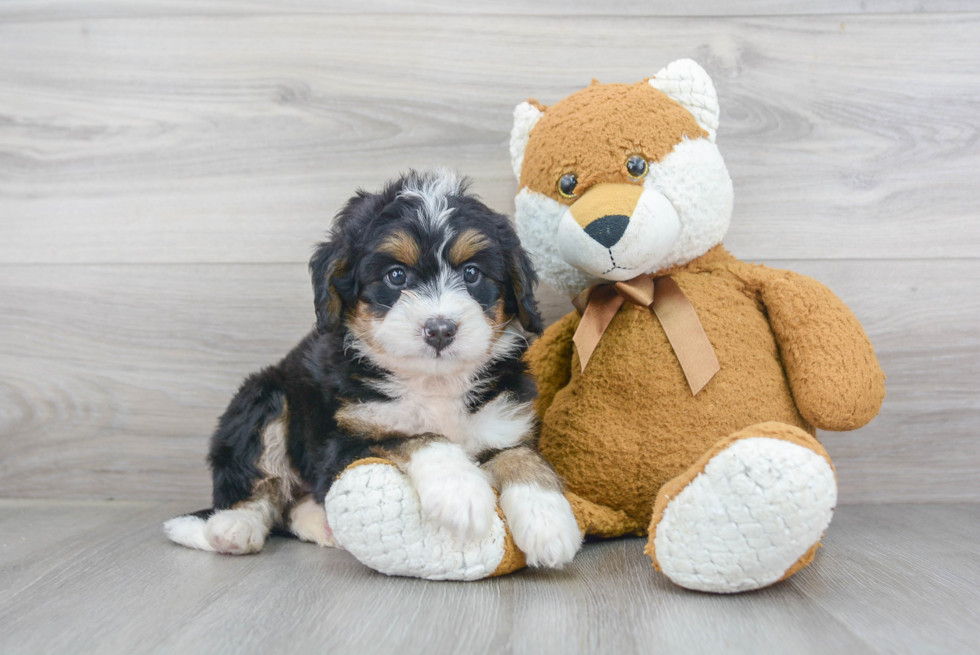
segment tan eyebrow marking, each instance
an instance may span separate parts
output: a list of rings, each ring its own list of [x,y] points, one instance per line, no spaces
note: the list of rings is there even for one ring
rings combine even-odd
[[[420,250],[418,242],[404,231],[399,230],[387,236],[380,244],[378,250],[390,255],[399,261],[407,265],[413,266],[417,264],[420,256]]]
[[[453,266],[457,266],[468,260],[481,251],[489,247],[490,243],[484,234],[474,228],[469,228],[461,233],[450,248],[449,255],[449,261]]]

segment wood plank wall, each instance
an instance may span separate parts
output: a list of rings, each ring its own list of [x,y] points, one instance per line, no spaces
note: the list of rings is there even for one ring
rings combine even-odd
[[[849,303],[870,333],[888,375],[889,395],[880,418],[856,433],[820,435],[837,464],[842,502],[980,501],[980,184],[980,3],[952,0],[607,2],[568,1],[463,3],[447,0],[373,0],[355,3],[281,2],[56,0],[0,3],[0,496],[208,500],[209,481],[203,460],[207,434],[243,375],[280,357],[313,323],[306,260],[339,206],[359,185],[371,188],[406,168],[448,164],[471,176],[488,204],[511,213],[516,189],[506,151],[512,106],[530,96],[550,104],[597,78],[606,83],[639,81],[677,57],[695,57],[713,76],[723,108],[718,140],[735,183],[737,205],[727,245],[737,256],[817,276]],[[551,320],[568,310],[564,300],[541,290]]]

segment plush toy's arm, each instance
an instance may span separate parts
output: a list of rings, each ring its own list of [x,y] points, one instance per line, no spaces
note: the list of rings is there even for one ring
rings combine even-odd
[[[808,277],[787,271],[779,271],[762,267],[752,267],[762,301],[766,307],[796,404],[801,414],[808,422],[821,429],[839,431],[858,429],[877,415],[885,395],[884,374],[879,365],[871,343],[857,319],[848,307],[825,286]]]
[[[572,339],[579,322],[579,315],[573,311],[545,330],[544,334],[531,346],[525,357],[536,380],[538,389],[538,398],[535,405],[538,414],[541,418],[552,402],[556,393],[566,385],[570,379],[573,347]]]

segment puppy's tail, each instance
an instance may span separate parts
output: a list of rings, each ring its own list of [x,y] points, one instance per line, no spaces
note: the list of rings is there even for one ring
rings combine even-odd
[[[169,539],[185,547],[214,552],[214,548],[208,543],[205,534],[208,519],[214,512],[214,508],[202,510],[189,514],[172,518],[164,523],[164,532]]]

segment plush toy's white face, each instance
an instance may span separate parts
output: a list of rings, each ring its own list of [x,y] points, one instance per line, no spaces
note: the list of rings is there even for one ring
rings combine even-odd
[[[704,70],[690,60],[680,60],[669,65],[648,81],[633,85],[593,85],[546,109],[530,101],[517,106],[511,141],[512,163],[522,186],[516,200],[516,222],[523,245],[532,255],[541,278],[570,297],[600,280],[621,281],[690,261],[721,242],[730,222],[733,194],[730,178],[714,139],[718,123],[718,105],[713,85]]]

